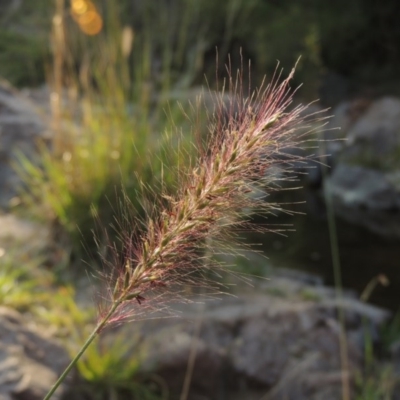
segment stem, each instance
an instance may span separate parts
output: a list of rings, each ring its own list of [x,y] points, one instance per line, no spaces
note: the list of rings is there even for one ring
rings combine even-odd
[[[49,400],[55,392],[60,385],[65,379],[71,370],[75,365],[80,358],[84,353],[88,347],[93,341],[104,327],[109,319],[114,313],[118,306],[120,305],[121,301],[115,301],[112,305],[109,311],[98,324],[88,338],[79,351],[55,383],[51,389],[43,399],[44,400]]]
[[[54,140],[53,138],[54,153],[58,156],[62,150],[61,115],[61,103],[63,79],[63,68],[65,61],[65,47],[64,6],[65,0],[56,0],[56,11],[53,20],[52,45],[53,59],[53,83],[51,101],[52,115],[53,119],[52,120],[54,131]]]
[[[350,400],[351,396],[349,375],[350,371],[349,360],[347,336],[346,336],[345,313],[344,306],[341,302],[343,299],[343,287],[342,276],[338,238],[332,195],[326,189],[326,184],[327,174],[326,167],[322,164],[322,171],[324,182],[324,196],[326,205],[328,226],[332,261],[334,277],[334,282],[336,293],[336,297],[338,301],[338,318],[340,326],[339,339],[340,356],[342,373],[342,400]],[[325,152],[325,147],[321,146],[321,151]],[[323,156],[322,160],[326,163],[326,156]],[[324,144],[323,140],[321,143]]]

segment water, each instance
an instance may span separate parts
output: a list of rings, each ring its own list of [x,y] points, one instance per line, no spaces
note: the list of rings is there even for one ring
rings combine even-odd
[[[263,250],[271,261],[273,265],[305,271],[321,276],[326,285],[334,286],[334,280],[331,249],[328,224],[324,205],[313,192],[308,192],[308,203],[301,205],[291,205],[286,208],[305,213],[305,215],[288,216],[284,215],[268,218],[267,223],[272,224],[292,224],[295,231],[287,232],[282,236],[275,234],[260,235],[252,234],[249,240],[254,242],[261,243]],[[369,283],[380,274],[385,275],[390,282],[389,286],[378,285],[373,291],[368,301],[396,312],[400,307],[400,240],[388,240],[370,232],[363,228],[348,223],[336,217],[337,234],[343,287],[355,290],[360,296]],[[292,199],[297,201],[300,193],[296,193],[297,199]],[[302,194],[304,200],[304,190]]]

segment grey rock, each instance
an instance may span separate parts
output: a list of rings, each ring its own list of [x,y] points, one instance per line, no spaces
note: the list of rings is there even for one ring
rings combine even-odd
[[[332,173],[324,182],[328,194],[332,196],[336,213],[343,218],[352,223],[364,226],[370,230],[381,235],[392,238],[400,238],[400,99],[392,97],[384,97],[371,103],[367,102],[365,107],[360,108],[362,115],[353,116],[351,103],[347,102],[338,106],[338,114],[337,123],[341,123],[347,139],[337,151],[333,152]]]
[[[36,255],[42,251],[44,251],[49,242],[50,232],[47,227],[34,222],[19,218],[12,214],[4,214],[0,216],[0,248],[7,252],[10,249],[18,248],[20,254],[24,253],[27,255]]]
[[[34,104],[15,90],[3,83],[0,83],[0,190],[0,207],[7,209],[10,205],[10,200],[17,195],[17,188],[21,184],[19,176],[15,171],[14,166],[17,162],[16,152],[20,152],[26,155],[30,158],[35,154],[36,142],[39,137],[43,137],[48,134],[46,126],[38,111]]]
[[[352,296],[346,296],[340,303],[334,298],[332,289],[324,291],[320,286],[298,282],[290,284],[290,278],[273,278],[272,283],[262,284],[252,294],[242,295],[238,298],[226,298],[220,301],[207,303],[201,306],[181,306],[181,318],[169,320],[155,320],[143,322],[140,328],[143,341],[140,346],[144,351],[144,358],[141,364],[142,371],[150,371],[165,380],[173,394],[181,392],[188,369],[189,359],[195,355],[189,399],[215,399],[222,398],[233,399],[248,398],[308,400],[341,398],[341,383],[342,376],[340,355],[340,324],[337,317],[339,306],[344,309],[347,332],[349,365],[349,377],[353,380],[355,372],[363,367],[364,329],[368,329],[373,340],[379,340],[378,327],[390,317],[388,312],[360,302]],[[302,297],[305,290],[315,293],[317,301],[310,301]],[[139,329],[137,325],[126,325],[123,329],[128,337],[132,335],[131,329]]]
[[[333,172],[331,178],[328,182],[328,187],[333,198],[350,208],[365,208],[369,210],[395,210],[400,208],[400,193],[382,173],[372,169],[355,166],[340,164]]]
[[[369,107],[367,111],[354,125],[348,132],[349,144],[358,140],[377,140],[378,147],[378,151],[383,144],[383,150],[391,150],[385,146],[392,144],[399,144],[400,140],[400,99],[392,97],[385,97],[376,101]]]
[[[332,174],[324,183],[327,194],[332,198],[336,214],[348,221],[356,225],[364,226],[371,231],[389,238],[400,238],[400,191],[395,180],[397,175],[391,174],[385,174],[379,171],[359,166],[353,166],[345,164],[339,164],[335,169]]]
[[[0,307],[0,399],[14,400],[15,399],[38,400],[42,399],[68,364],[69,358],[64,349],[52,339],[46,337],[37,330],[27,326],[22,315],[4,307]],[[54,399],[60,399],[65,389],[64,385],[55,392]]]
[[[347,140],[339,159],[340,163],[341,162],[366,168],[372,168],[384,174],[389,171],[394,171],[400,169],[400,99],[390,97],[386,97],[378,100],[371,104],[364,114],[347,130]]]

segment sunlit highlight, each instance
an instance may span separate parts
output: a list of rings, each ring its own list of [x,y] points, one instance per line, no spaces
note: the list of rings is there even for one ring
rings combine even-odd
[[[89,8],[87,2],[86,2],[83,0],[72,0],[71,5],[71,9],[72,13],[77,14],[84,14],[88,9]]]
[[[71,7],[70,9],[72,18],[76,21],[82,32],[88,35],[95,35],[99,33],[102,29],[103,25],[103,21],[95,6],[92,1],[88,0],[71,0]]]

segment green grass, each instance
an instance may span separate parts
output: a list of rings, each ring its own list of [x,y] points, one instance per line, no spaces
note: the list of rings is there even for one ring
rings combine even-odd
[[[139,61],[131,65],[131,59],[121,50],[124,28],[120,25],[117,6],[111,1],[107,1],[106,28],[98,37],[86,37],[66,16],[65,25],[68,49],[61,56],[64,61],[62,84],[67,86],[53,118],[54,137],[51,143],[40,143],[38,160],[32,161],[20,153],[18,169],[26,185],[22,198],[24,203],[47,220],[53,220],[69,238],[73,246],[72,253],[79,259],[82,255],[82,242],[91,255],[97,251],[93,236],[97,223],[104,228],[113,223],[122,192],[129,198],[133,208],[140,217],[163,189],[166,193],[176,182],[176,166],[188,161],[193,148],[187,145],[191,137],[190,125],[180,106],[168,101],[173,82],[172,75],[177,55],[172,52],[172,43],[167,43],[160,53],[165,62],[159,76],[154,76],[151,69],[154,62],[153,46],[162,35],[154,31],[150,37],[148,27],[141,33],[135,33],[131,51],[133,57]],[[77,61],[80,69],[78,73],[73,69]]]
[[[82,358],[77,364],[77,368],[81,378],[82,384],[78,386],[78,391],[85,393],[92,399],[110,399],[158,400],[167,399],[166,383],[156,377],[141,373],[140,366],[144,351],[139,334],[135,336],[130,333],[128,338],[122,331],[111,333],[95,343],[94,345],[89,347]]]
[[[398,374],[396,375],[393,365],[386,364],[382,364],[375,360],[373,364],[363,372],[358,374],[355,379],[356,391],[355,400],[392,400],[395,393],[395,387],[399,384],[400,380]]]
[[[0,304],[15,309],[23,313],[29,319],[34,318],[36,324],[43,327],[63,341],[64,346],[73,354],[81,339],[95,321],[95,310],[92,304],[88,307],[77,301],[74,289],[69,286],[57,286],[54,281],[53,274],[43,269],[39,260],[29,261],[25,259],[18,260],[15,254],[10,253],[0,257]],[[139,367],[144,350],[140,340],[140,336],[134,337],[116,333],[112,335],[90,347],[78,364],[77,368],[80,376],[79,384],[74,385],[76,390],[75,394],[84,394],[93,400],[107,399],[166,400],[166,387],[162,380],[139,372]]]

